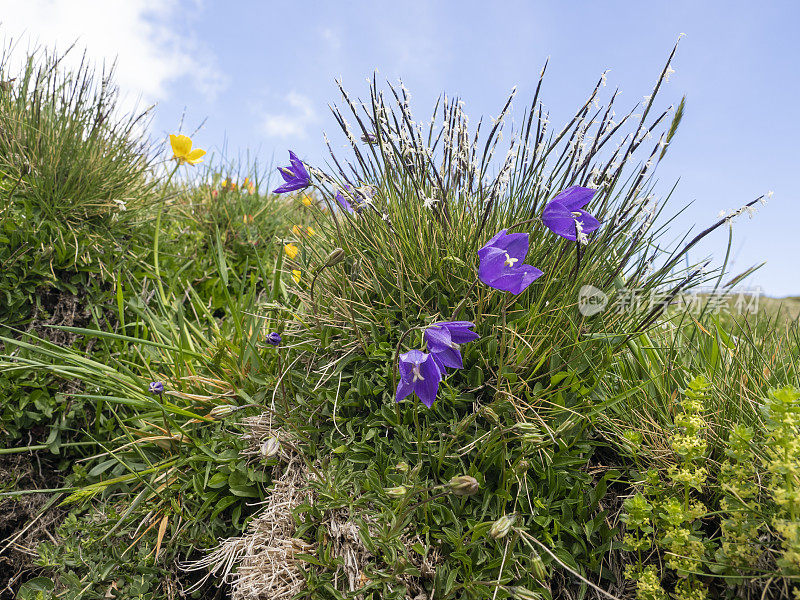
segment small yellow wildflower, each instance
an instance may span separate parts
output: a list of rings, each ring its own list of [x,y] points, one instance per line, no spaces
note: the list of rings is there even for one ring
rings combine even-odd
[[[292,231],[295,236],[299,236],[301,235],[301,231],[299,227],[296,225],[295,224],[292,228]]]
[[[298,252],[299,251],[297,246],[293,244],[286,244],[284,247],[286,255],[291,259],[293,259],[297,256]]]
[[[243,221],[245,224],[254,222],[254,215],[250,214],[246,214],[244,215],[243,216]]]
[[[315,230],[310,226],[308,226],[307,229],[307,231],[309,235],[313,235],[315,234]]]
[[[173,153],[173,158],[181,164],[187,163],[193,165],[202,161],[202,157],[206,154],[206,151],[199,148],[192,150],[192,140],[187,136],[170,134],[169,138]]]
[[[294,279],[295,283],[299,284],[301,276],[301,271],[296,269],[295,269],[293,270],[292,271],[292,278]]]
[[[307,196],[303,196],[302,201],[302,203],[306,206],[310,206],[313,204],[312,203],[311,199]]]

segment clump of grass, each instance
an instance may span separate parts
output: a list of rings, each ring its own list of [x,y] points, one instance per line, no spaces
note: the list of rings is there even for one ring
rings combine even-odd
[[[9,72],[11,54],[7,50],[0,59],[0,79],[8,82],[0,95],[0,151],[0,167],[8,189],[13,189],[14,198],[43,220],[72,226],[87,222],[98,224],[125,217],[125,208],[134,209],[150,200],[155,182],[151,176],[152,157],[146,133],[150,115],[148,110],[125,115],[118,109],[118,91],[113,82],[114,70],[98,72],[84,58],[76,69],[64,69],[62,63],[72,49],[60,55],[43,49],[29,54],[20,72]]]
[[[84,59],[76,69],[63,68],[65,55],[42,49],[29,53],[18,72],[11,71],[14,46],[9,45],[0,57],[0,194],[0,261],[5,265],[0,276],[0,293],[6,298],[0,313],[0,323],[24,324],[37,312],[48,312],[43,299],[48,288],[80,296],[93,286],[105,285],[125,259],[135,262],[146,250],[139,228],[131,226],[141,220],[141,209],[151,202],[158,179],[152,176],[152,160],[147,139],[148,110],[127,115],[119,112],[112,71],[98,72]]]
[[[309,247],[294,265],[302,272],[318,273],[313,291],[301,284],[296,292],[310,305],[325,304],[314,316],[319,323],[345,333],[346,344],[363,352],[375,341],[374,327],[380,323],[396,341],[410,328],[457,317],[478,322],[485,341],[466,350],[474,370],[472,387],[487,384],[504,394],[538,405],[536,383],[565,368],[598,371],[626,339],[652,326],[661,310],[610,310],[591,318],[577,311],[580,289],[590,284],[605,291],[610,306],[620,302],[624,289],[637,289],[643,295],[655,290],[670,298],[704,280],[700,266],[677,267],[679,260],[697,240],[669,251],[659,246],[664,229],[655,223],[666,205],[654,196],[654,172],[680,122],[680,111],[669,121],[670,110],[656,111],[656,99],[668,70],[667,63],[647,101],[617,118],[613,112],[620,100],[616,91],[601,105],[605,75],[563,128],[553,131],[540,97],[542,78],[521,123],[504,147],[501,141],[514,94],[505,102],[498,118],[488,127],[479,122],[473,131],[458,99],[440,99],[430,121],[415,121],[406,89],[390,86],[385,94],[373,81],[367,102],[357,102],[342,88],[345,108],[356,122],[352,127],[338,107],[333,111],[353,149],[348,160],[331,154],[333,173],[312,169],[322,198],[315,216],[331,241]],[[477,250],[502,227],[531,232],[528,262],[546,272],[528,291],[514,298],[477,285]],[[546,202],[570,184],[597,188],[590,211],[604,223],[585,247],[549,234],[539,217]],[[347,259],[334,269],[321,268],[336,246],[343,249]],[[357,210],[337,210],[336,194]],[[501,347],[501,366],[496,359],[498,343]]]

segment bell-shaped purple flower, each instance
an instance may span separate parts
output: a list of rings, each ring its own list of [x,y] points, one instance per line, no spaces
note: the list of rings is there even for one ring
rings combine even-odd
[[[518,295],[543,274],[542,270],[522,262],[528,253],[529,243],[529,234],[522,233],[508,234],[507,229],[503,229],[478,251],[480,261],[479,268],[479,279],[487,285],[496,289],[510,292]]]
[[[343,209],[350,213],[354,212],[353,208],[349,201],[343,196],[341,192],[337,192],[335,198],[336,200]]]
[[[164,386],[162,382],[158,381],[155,381],[150,383],[148,387],[148,391],[152,394],[161,396],[160,395],[164,393]]]
[[[460,351],[459,344],[470,342],[479,338],[478,334],[470,330],[475,324],[471,322],[461,321],[436,322],[425,330],[424,337],[429,351],[443,375],[447,374],[445,367],[457,369],[463,368],[463,363]]]
[[[545,226],[558,235],[566,239],[574,241],[579,239],[585,243],[587,234],[597,230],[600,226],[600,222],[590,214],[582,209],[593,197],[597,190],[576,186],[572,186],[562,191],[551,201],[547,204],[542,213],[542,220]]]
[[[291,151],[289,151],[290,159],[290,167],[279,167],[279,171],[285,182],[284,184],[274,190],[273,193],[282,193],[305,189],[311,185],[310,175],[300,159]]]
[[[435,362],[432,356],[419,350],[412,350],[399,356],[399,369],[401,378],[396,391],[396,401],[399,402],[414,392],[427,407],[432,406],[437,394],[442,375],[440,369]]]
[[[267,343],[273,346],[279,346],[282,340],[280,334],[276,332],[272,332],[267,335],[266,340]]]

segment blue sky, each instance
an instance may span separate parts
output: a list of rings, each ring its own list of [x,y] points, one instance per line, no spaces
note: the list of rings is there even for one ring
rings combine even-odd
[[[120,82],[127,96],[158,102],[153,127],[154,137],[174,131],[185,114],[184,132],[206,122],[195,138],[198,145],[233,158],[257,155],[263,162],[284,161],[289,147],[311,163],[326,160],[321,131],[337,131],[326,105],[339,99],[333,78],[341,77],[346,88],[363,97],[375,68],[383,81],[401,78],[412,93],[412,106],[418,115],[427,117],[439,92],[461,96],[474,123],[480,115],[496,116],[510,88],[518,86],[517,109],[529,102],[541,65],[551,57],[542,97],[556,125],[572,113],[604,70],[609,69],[607,90],[622,88],[621,106],[631,106],[648,94],[678,34],[685,33],[672,66],[676,70],[661,97],[667,105],[687,95],[687,111],[677,136],[658,172],[663,194],[679,179],[672,207],[694,203],[676,222],[674,235],[712,223],[721,209],[729,211],[771,189],[775,196],[751,220],[744,216],[734,225],[734,272],[767,259],[767,265],[749,281],[771,295],[800,295],[800,235],[795,231],[800,198],[793,180],[800,169],[798,101],[800,97],[800,44],[796,31],[800,10],[798,2],[673,1],[667,2],[395,2],[217,2],[194,0],[73,0],[0,1],[0,33],[32,36],[44,43],[79,38],[96,61],[118,54]],[[723,255],[728,232],[723,228],[691,257]]]

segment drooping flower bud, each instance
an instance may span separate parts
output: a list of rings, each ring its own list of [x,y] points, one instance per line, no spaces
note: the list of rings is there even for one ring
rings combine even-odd
[[[261,445],[260,450],[261,455],[265,458],[268,458],[276,455],[280,450],[280,444],[279,440],[275,437],[270,437]]]
[[[391,498],[401,498],[405,496],[408,490],[405,486],[398,486],[391,488],[385,488],[384,490],[387,495]]]
[[[476,494],[479,489],[479,484],[475,477],[463,475],[461,476],[455,476],[448,482],[448,486],[453,494],[459,496],[468,496]]]
[[[496,425],[499,424],[500,420],[498,415],[491,407],[485,406],[482,410],[483,415],[487,420]]]
[[[520,600],[542,600],[542,595],[536,592],[530,590],[526,588],[519,586],[515,586],[513,589],[513,598]]]
[[[535,577],[540,580],[544,581],[547,577],[547,572],[546,567],[539,554],[536,550],[531,550],[531,565],[532,571]]]
[[[501,539],[507,535],[512,529],[517,516],[513,515],[504,515],[494,522],[490,530],[490,536],[495,539]]]
[[[341,248],[335,248],[328,256],[325,263],[325,267],[332,267],[339,263],[343,261],[345,257],[345,251]]]
[[[533,423],[523,422],[519,422],[514,425],[514,429],[519,432],[522,441],[532,443],[539,443],[544,442],[545,438],[539,427]]]
[[[271,332],[266,339],[267,343],[271,345],[276,346],[280,345],[282,339],[280,335],[276,332]]]
[[[216,418],[225,417],[235,411],[235,407],[230,405],[217,405],[209,412],[209,416]]]
[[[158,381],[154,381],[149,384],[148,389],[151,394],[157,395],[161,395],[164,391],[164,387],[162,382]]]

